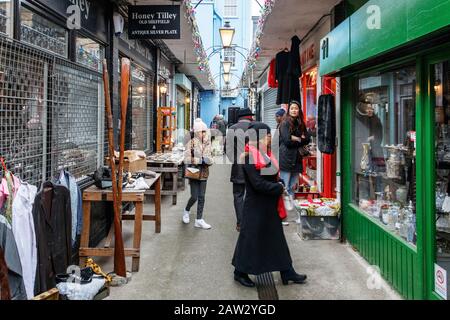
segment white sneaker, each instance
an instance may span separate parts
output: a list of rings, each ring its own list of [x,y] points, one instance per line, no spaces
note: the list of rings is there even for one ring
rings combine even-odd
[[[185,209],[183,216],[182,221],[183,219],[183,223],[188,224],[190,223],[190,220],[189,211],[186,211]]]
[[[211,229],[211,225],[207,224],[203,219],[196,219],[195,222],[195,227],[205,229]]]

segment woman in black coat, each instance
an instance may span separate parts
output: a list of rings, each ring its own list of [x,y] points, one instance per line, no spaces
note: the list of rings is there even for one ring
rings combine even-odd
[[[277,208],[279,199],[283,192],[284,188],[278,177],[278,164],[275,158],[271,156],[270,148],[271,142],[270,127],[260,122],[255,122],[250,125],[249,130],[256,130],[256,134],[250,134],[251,140],[246,148],[244,169],[246,185],[246,195],[244,205],[244,214],[242,218],[241,227],[232,262],[235,268],[234,279],[243,285],[249,287],[255,286],[254,282],[249,278],[248,274],[257,275],[269,272],[280,271],[283,284],[287,284],[291,281],[302,284],[306,279],[306,275],[298,275],[292,267],[292,261]]]
[[[310,136],[307,131],[306,126],[301,108],[300,103],[292,100],[285,118],[281,124],[279,129],[280,139],[279,160],[280,158],[280,177],[288,187],[288,192],[292,195],[294,195],[294,187],[298,180],[298,176],[303,170],[303,159],[299,151],[300,148],[303,148],[310,143]]]

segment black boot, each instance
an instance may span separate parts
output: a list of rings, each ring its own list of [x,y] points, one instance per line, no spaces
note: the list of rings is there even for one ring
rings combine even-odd
[[[297,274],[293,268],[290,269],[285,271],[282,271],[280,272],[283,285],[288,285],[289,283],[289,281],[291,281],[297,284],[302,284],[306,282],[307,276],[303,274]]]
[[[248,274],[237,271],[234,271],[234,280],[238,282],[242,285],[248,287],[255,287],[255,283],[249,278]]]

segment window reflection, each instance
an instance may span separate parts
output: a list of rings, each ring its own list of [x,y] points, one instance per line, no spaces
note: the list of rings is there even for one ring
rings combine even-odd
[[[67,57],[68,47],[68,32],[62,27],[29,10],[23,6],[21,9],[21,40],[27,43],[34,45],[38,47],[52,52],[62,56]]]

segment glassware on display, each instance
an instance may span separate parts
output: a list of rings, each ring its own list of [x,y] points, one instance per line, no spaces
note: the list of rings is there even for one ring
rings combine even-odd
[[[407,230],[406,235],[406,240],[410,243],[414,243],[415,241],[416,224],[412,201],[410,201],[408,208],[407,206],[406,217],[406,226]]]
[[[370,170],[370,143],[362,143],[363,152],[362,157],[360,163],[360,167],[363,173],[364,172],[369,172]]]
[[[408,194],[408,190],[407,190],[406,186],[400,186],[396,191],[396,197],[397,201],[399,201],[402,205],[406,205],[407,201]]]
[[[375,209],[372,213],[373,216],[380,219],[381,221],[381,208],[384,204],[385,203],[383,199],[384,195],[384,193],[382,192],[376,192],[376,203],[374,207]]]
[[[388,212],[388,228],[392,231],[396,231],[397,229],[399,218],[399,214],[400,208],[398,204],[394,204],[390,206]]]
[[[404,164],[404,157],[402,157],[402,153],[401,152],[402,150],[400,146],[396,146],[393,145],[389,146],[385,146],[385,148],[389,151],[390,155],[387,161],[386,162],[386,173],[388,178],[392,178],[397,179],[401,177],[401,174],[402,164]]]
[[[390,211],[390,206],[387,204],[383,204],[381,207],[380,216],[381,222],[386,225],[389,225],[390,217],[389,219]]]

